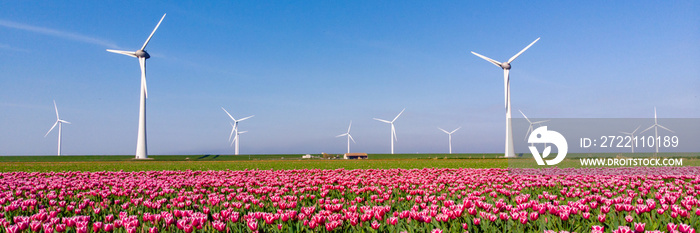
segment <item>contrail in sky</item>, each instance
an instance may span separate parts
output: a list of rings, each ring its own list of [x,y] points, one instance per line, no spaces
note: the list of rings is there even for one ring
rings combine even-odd
[[[37,33],[61,38],[69,40],[88,43],[102,46],[103,47],[119,47],[115,43],[105,40],[83,35],[75,33],[67,32],[49,28],[35,26],[14,22],[0,19],[0,26],[3,27],[15,29]]]

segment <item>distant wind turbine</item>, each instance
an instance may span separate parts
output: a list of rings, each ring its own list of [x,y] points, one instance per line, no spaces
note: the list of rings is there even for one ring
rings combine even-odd
[[[511,68],[511,64],[514,60],[535,43],[541,38],[537,38],[537,39],[507,61],[502,63],[477,53],[472,51],[473,54],[483,59],[488,61],[497,66],[503,69],[504,73],[504,91],[505,99],[506,121],[506,136],[505,153],[505,157],[515,157],[514,151],[512,130],[511,115],[510,87],[509,76],[509,72]]]
[[[641,126],[638,126],[634,131],[630,132],[621,132],[620,130],[620,133],[629,135],[632,141],[633,139],[634,141],[634,135]],[[634,153],[634,145],[631,146],[632,153]]]
[[[55,100],[53,100],[56,114],[56,121],[49,131],[46,133],[44,137],[46,137],[58,124],[58,151],[57,153],[59,157],[61,154],[61,144],[62,128],[62,124],[64,123],[71,124],[70,122],[60,119],[56,104]]]
[[[451,141],[451,137],[453,133],[460,129],[462,127],[459,127],[456,129],[450,132],[447,131],[443,129],[438,127],[438,129],[439,129],[445,133],[448,134],[448,140],[449,150],[449,154],[452,154],[452,150],[451,145],[452,145]]]
[[[146,47],[154,34],[163,20],[166,14],[164,14],[154,29],[141,48],[135,52],[127,51],[115,50],[107,49],[108,52],[116,53],[138,58],[140,64],[141,74],[140,106],[139,115],[139,121],[136,152],[135,159],[146,159],[147,157],[146,123],[146,102],[147,96],[146,73],[146,59],[150,58],[150,56],[145,50]]]
[[[238,148],[238,143],[240,140],[240,135],[249,132],[247,131],[238,131],[240,132],[236,132],[236,138],[235,136],[234,140],[236,143],[236,148]],[[251,157],[250,153],[247,154],[249,154],[249,161]],[[233,142],[232,143],[233,145]]]
[[[235,141],[235,155],[238,155],[239,153],[239,140],[237,140],[238,136],[241,133],[238,133],[238,123],[241,121],[254,117],[254,115],[253,115],[243,118],[237,120],[226,110],[222,107],[221,107],[225,112],[233,121],[234,122],[232,125],[233,128],[230,135],[229,139],[230,141],[233,134],[237,135],[233,138],[232,145]]]
[[[654,124],[648,128],[640,132],[640,134],[641,134],[648,130],[652,128],[654,128],[655,135],[654,140],[655,150],[658,155],[658,144],[659,144],[661,140],[658,140],[658,129],[659,127],[673,133],[675,132],[671,130],[659,124],[658,125],[657,118],[656,107],[654,107]]]
[[[394,140],[398,141],[396,136],[394,123],[399,116],[405,111],[405,107],[392,121],[383,120],[383,119],[374,118],[372,119],[391,124],[391,134],[390,138],[391,144],[391,154],[394,154]]]
[[[352,120],[349,125],[348,129],[346,133],[335,136],[338,137],[347,136],[347,153],[350,153],[350,140],[352,140],[354,144],[355,143],[356,143],[350,134],[351,124],[352,126]]]
[[[545,120],[533,122],[529,120],[525,114],[520,110],[519,111],[523,116],[529,123],[529,127],[524,138],[525,142],[526,141],[529,135],[534,129],[534,127],[532,126],[539,124],[541,125],[541,123],[547,122],[550,120]]]

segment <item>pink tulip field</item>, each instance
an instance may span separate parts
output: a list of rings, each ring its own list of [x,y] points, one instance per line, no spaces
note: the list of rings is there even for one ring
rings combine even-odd
[[[98,232],[348,232],[678,232],[685,233],[696,232],[700,225],[700,167],[684,167],[680,168],[606,168],[566,170],[565,176],[560,169],[520,170],[516,172],[505,169],[459,169],[277,170],[98,172],[0,173],[0,231],[11,233],[24,232],[75,232],[79,233]]]

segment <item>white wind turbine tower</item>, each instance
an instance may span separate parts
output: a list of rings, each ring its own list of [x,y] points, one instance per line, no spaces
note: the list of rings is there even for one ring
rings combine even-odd
[[[443,129],[438,127],[438,129],[439,129],[445,133],[448,134],[448,140],[449,150],[449,154],[452,154],[452,151],[451,144],[452,146],[451,139],[452,134],[461,128],[461,126],[456,129],[450,132],[447,131]]]
[[[56,121],[49,131],[46,133],[44,137],[46,137],[58,124],[58,151],[57,153],[59,157],[61,154],[61,143],[62,127],[62,123],[64,123],[71,124],[71,123],[64,120],[60,119],[56,104],[55,100],[53,100],[56,114]]]
[[[356,143],[350,134],[350,132],[352,121],[351,121],[349,125],[348,129],[346,133],[335,136],[338,137],[347,136],[347,153],[350,153],[350,140],[352,140],[354,144],[355,143]]]
[[[235,141],[235,155],[238,155],[239,153],[239,140],[237,140],[239,136],[240,133],[238,131],[238,123],[241,121],[254,117],[254,115],[253,115],[243,118],[237,120],[226,110],[222,107],[221,107],[225,112],[233,121],[234,122],[232,125],[233,128],[230,135],[229,140],[231,140],[231,136],[235,134],[236,136],[233,138],[232,145]]]
[[[405,111],[405,107],[392,121],[383,120],[383,119],[374,118],[372,119],[391,124],[391,133],[390,137],[391,143],[391,154],[394,154],[394,140],[398,141],[396,136],[394,123],[397,118]]]
[[[519,111],[523,116],[529,123],[529,127],[526,133],[524,140],[527,140],[528,136],[534,129],[533,125],[540,124],[541,126],[541,123],[547,122],[550,120],[545,120],[533,122],[529,120],[525,114],[520,110]],[[545,145],[546,147],[546,144]]]
[[[150,58],[150,55],[144,50],[158,28],[165,16],[165,13],[154,29],[141,48],[135,52],[127,51],[115,50],[107,49],[108,52],[116,53],[138,58],[140,64],[141,74],[140,102],[139,115],[139,122],[136,153],[135,158],[138,159],[147,159],[146,125],[146,100],[147,96],[146,73],[146,59]]]
[[[515,157],[514,151],[512,131],[511,116],[510,86],[509,77],[509,72],[511,68],[510,62],[511,63],[520,55],[540,39],[538,38],[507,61],[502,63],[472,51],[473,54],[485,60],[486,60],[503,69],[504,73],[504,91],[505,99],[506,121],[506,136],[505,153],[505,157]]]
[[[630,132],[621,132],[620,130],[620,133],[624,134],[629,135],[632,140],[634,140],[634,135],[641,126],[638,126],[634,131]],[[634,152],[634,146],[633,144],[631,148],[632,152],[633,154]]]
[[[641,134],[648,130],[652,128],[654,128],[655,135],[654,140],[655,149],[657,154],[658,154],[658,144],[663,140],[657,140],[658,138],[658,129],[659,127],[664,129],[670,132],[674,133],[675,132],[671,130],[659,124],[658,124],[657,120],[656,107],[654,107],[654,124],[648,128],[640,132],[640,134]]]
[[[236,138],[235,136],[234,140],[236,143],[236,147],[237,149],[238,147],[238,143],[240,140],[240,135],[245,133],[249,131],[239,131],[237,132],[236,133]],[[250,153],[249,152],[249,161],[251,157]],[[238,151],[236,148],[236,155],[238,152]],[[233,146],[233,141],[232,144]]]

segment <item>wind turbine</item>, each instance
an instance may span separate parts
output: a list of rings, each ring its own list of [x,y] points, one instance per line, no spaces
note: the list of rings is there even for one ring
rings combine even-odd
[[[236,156],[238,153],[238,142],[240,141],[240,137],[239,135],[243,134],[249,131],[238,131],[240,132],[236,132],[236,138],[235,136],[234,140],[236,143]],[[251,156],[249,153],[249,161]],[[233,141],[232,144],[233,146]]]
[[[108,52],[116,53],[138,58],[140,64],[141,74],[140,102],[138,134],[137,139],[137,145],[135,159],[147,159],[146,125],[146,100],[147,96],[146,73],[146,59],[150,58],[150,55],[144,50],[161,23],[165,16],[164,14],[154,29],[141,48],[135,52],[127,51],[115,50],[107,49]]]
[[[634,131],[630,132],[621,132],[620,130],[620,133],[630,135],[631,140],[634,140],[634,135],[641,126],[638,126]],[[634,153],[634,145],[632,145],[632,153]]]
[[[447,131],[443,129],[438,127],[438,129],[439,129],[445,133],[448,134],[448,140],[449,150],[449,154],[452,154],[451,143],[451,135],[455,132],[461,128],[462,127],[459,127],[456,129],[450,132]]]
[[[542,123],[547,122],[550,120],[545,120],[533,122],[529,120],[524,113],[520,110],[519,111],[523,116],[529,123],[529,127],[527,132],[526,133],[524,140],[527,140],[529,134],[534,130],[533,126],[537,124],[541,124]]]
[[[394,140],[398,141],[396,136],[394,123],[397,118],[405,111],[405,107],[392,121],[383,120],[383,119],[374,118],[372,119],[391,124],[391,134],[390,138],[391,144],[391,154],[394,154]]]
[[[654,107],[654,121],[655,123],[653,125],[639,133],[641,134],[648,130],[652,128],[654,128],[655,135],[654,140],[655,141],[654,143],[656,151],[657,155],[658,153],[658,145],[661,141],[662,140],[658,139],[658,129],[659,127],[664,129],[670,132],[675,133],[675,132],[659,124],[658,124],[657,120],[656,107]]]
[[[241,134],[238,131],[238,123],[241,121],[254,117],[254,115],[253,115],[237,120],[226,110],[222,107],[221,107],[225,112],[234,122],[232,125],[233,128],[230,135],[229,140],[231,140],[231,136],[235,134],[236,136],[233,138],[232,145],[235,141],[235,155],[238,155],[239,153],[239,140],[237,140],[239,134]]]
[[[71,124],[71,123],[64,120],[60,119],[56,104],[55,100],[53,100],[56,114],[56,121],[49,131],[46,133],[44,137],[46,137],[58,124],[58,151],[57,153],[59,157],[61,154],[61,142],[62,128],[62,124],[64,123]]]
[[[510,87],[509,76],[509,72],[511,68],[511,64],[514,60],[535,43],[541,38],[538,38],[530,44],[507,61],[502,63],[477,53],[472,51],[471,53],[483,59],[488,61],[497,66],[503,69],[504,73],[504,93],[505,99],[506,121],[506,136],[505,153],[505,157],[515,157],[514,151],[512,131],[511,114]]]
[[[347,131],[346,133],[335,136],[338,137],[347,136],[347,153],[350,153],[350,140],[352,140],[354,144],[355,143],[356,143],[350,134],[351,124],[352,126],[352,121],[351,121]]]

